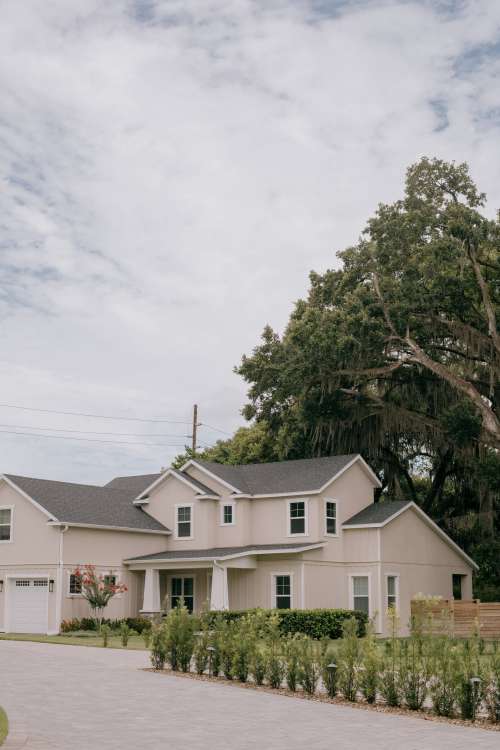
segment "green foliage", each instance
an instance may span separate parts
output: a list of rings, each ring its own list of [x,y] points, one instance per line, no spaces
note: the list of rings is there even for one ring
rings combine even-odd
[[[164,623],[166,642],[166,654],[172,670],[176,671],[180,668],[184,672],[189,671],[195,643],[195,634],[198,624],[197,619],[190,614],[185,606],[179,605],[170,611]]]
[[[258,643],[252,656],[252,660],[250,666],[250,673],[252,678],[256,685],[262,685],[265,679],[267,670],[266,653]]]
[[[457,672],[457,683],[456,687],[457,695],[457,702],[460,709],[461,718],[472,720],[476,718],[477,712],[482,700],[484,687],[483,685],[484,681],[483,669],[481,663],[477,639],[472,639],[464,642],[459,657]]]
[[[266,677],[271,687],[276,689],[281,688],[285,673],[285,664],[283,658],[282,636],[280,631],[278,615],[272,615],[269,619],[266,627],[265,640]]]
[[[228,625],[234,629],[234,642],[233,671],[238,680],[242,682],[247,681],[253,659],[256,646],[257,635],[255,631],[254,618],[251,614],[246,616]]]
[[[147,628],[142,631],[142,635],[144,643],[146,649],[150,649],[151,637],[151,628]]]
[[[287,634],[284,639],[283,644],[283,655],[285,666],[285,678],[287,686],[290,691],[295,692],[300,678],[300,666],[301,654],[303,643],[303,637],[297,634]]]
[[[154,670],[163,670],[167,657],[167,623],[154,623],[151,629],[150,650],[150,660]]]
[[[206,671],[209,665],[209,653],[208,649],[211,644],[211,636],[206,622],[202,621],[200,625],[200,631],[198,634],[194,647],[194,660],[196,672],[200,675]]]
[[[429,660],[427,654],[422,653],[421,642],[417,634],[412,632],[408,640],[403,641],[400,656],[400,667],[399,676],[400,688],[405,702],[408,707],[413,710],[420,710],[423,706],[428,693],[429,667]]]
[[[313,696],[316,691],[317,686],[321,673],[321,665],[318,644],[308,636],[304,635],[301,638],[301,647],[299,662],[299,679],[305,693]]]
[[[342,637],[338,650],[339,670],[339,675],[338,680],[339,688],[346,700],[354,702],[356,701],[359,684],[359,669],[361,665],[361,650],[360,641],[357,635],[357,624],[355,618],[350,618],[344,622],[343,626]]]
[[[434,712],[439,716],[450,717],[454,715],[456,700],[456,690],[458,678],[458,650],[451,639],[447,636],[439,636],[432,639],[432,676],[430,682],[430,694]]]
[[[109,625],[112,630],[120,630],[122,623],[126,623],[129,628],[139,634],[151,629],[151,619],[140,617],[128,618],[116,620],[103,619],[102,624]],[[63,620],[60,629],[60,633],[67,633],[79,631],[97,631],[98,627],[94,618],[73,618],[70,620]]]
[[[260,422],[248,427],[240,427],[231,439],[217,441],[214,446],[196,454],[196,458],[227,464],[234,464],[261,463],[276,460],[278,457],[275,451],[274,441],[270,435],[265,424]],[[179,468],[192,457],[192,450],[187,448],[185,453],[177,455],[172,463],[172,468]]]
[[[318,640],[325,638],[333,639],[340,638],[342,634],[342,625],[348,619],[355,617],[357,625],[357,631],[360,637],[364,635],[368,618],[364,612],[338,609],[293,610],[259,610],[225,611],[221,613],[208,612],[201,615],[211,627],[219,616],[226,621],[232,621],[237,620],[253,612],[260,612],[262,618],[278,617],[280,630],[284,634],[302,633]]]
[[[120,626],[120,636],[122,645],[125,649],[128,645],[129,638],[134,632],[129,627],[126,622],[122,622]]]
[[[491,662],[489,677],[489,685],[486,692],[486,706],[491,723],[500,723],[500,657],[496,654]]]
[[[361,645],[361,658],[362,664],[359,675],[359,688],[367,703],[372,704],[376,702],[378,687],[379,689],[379,675],[382,663],[381,654],[373,630],[373,624],[369,623],[367,634]]]
[[[399,669],[400,652],[401,648],[399,638],[399,619],[396,611],[392,608],[387,611],[387,618],[389,627],[390,637],[386,643],[379,683],[379,690],[387,705],[394,707],[400,706],[401,702],[401,694],[399,680]]]
[[[111,632],[111,628],[109,627],[110,626],[105,624],[101,626],[100,631],[102,638],[103,644],[102,642],[103,647],[107,647],[109,638]]]
[[[226,679],[232,680],[234,676],[234,667],[236,643],[236,637],[237,627],[236,622],[221,619],[217,636],[216,647],[218,655],[220,659],[220,667],[222,672]]]
[[[329,697],[333,699],[337,694],[338,690],[338,667],[336,655],[326,639],[322,644],[321,657],[321,674],[324,686]]]

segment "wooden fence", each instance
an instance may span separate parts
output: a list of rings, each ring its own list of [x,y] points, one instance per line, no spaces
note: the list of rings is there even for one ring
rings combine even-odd
[[[470,637],[479,627],[479,632],[482,638],[491,639],[500,639],[500,603],[479,602],[480,600],[417,600],[412,601],[411,608],[412,616],[423,616],[429,618],[427,629],[435,633],[449,631],[454,637],[461,638]]]

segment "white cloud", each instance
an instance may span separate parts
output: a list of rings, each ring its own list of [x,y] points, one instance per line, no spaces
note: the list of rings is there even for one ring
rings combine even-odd
[[[295,299],[306,292],[308,271],[334,265],[334,252],[355,240],[377,202],[399,196],[405,167],[423,154],[469,161],[474,176],[490,196],[489,213],[500,204],[497,152],[500,121],[499,54],[500,5],[486,0],[458,2],[309,2],[305,0],[169,0],[126,2],[9,0],[3,4],[0,34],[0,201],[3,230],[0,245],[3,364],[0,370],[1,401],[64,410],[188,419],[192,402],[199,401],[202,420],[230,431],[239,424],[245,387],[231,369],[256,343],[265,322],[282,328]],[[11,436],[0,433],[3,469],[25,473],[100,482],[115,473],[153,470],[177,452],[175,447],[116,446]],[[160,431],[150,427],[0,409],[0,423],[118,431]]]

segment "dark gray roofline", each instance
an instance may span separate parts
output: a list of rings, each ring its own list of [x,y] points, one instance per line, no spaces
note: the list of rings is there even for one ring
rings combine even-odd
[[[209,561],[243,555],[261,554],[284,553],[288,552],[293,553],[319,548],[324,546],[325,542],[290,543],[257,545],[248,545],[239,547],[211,548],[205,549],[165,551],[148,555],[144,555],[124,560],[126,563],[163,561],[168,562],[183,561]]]

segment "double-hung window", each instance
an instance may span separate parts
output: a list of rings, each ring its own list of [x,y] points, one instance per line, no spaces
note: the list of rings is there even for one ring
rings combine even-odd
[[[289,501],[288,507],[289,509],[289,535],[307,535],[307,509],[305,500],[301,500],[299,501]]]
[[[223,504],[221,510],[221,525],[234,525],[235,521],[235,510],[233,504]]]
[[[370,612],[369,601],[369,580],[368,576],[352,576],[352,583],[353,609],[364,613],[369,616]]]
[[[331,501],[327,500],[325,503],[325,531],[327,535],[337,536],[337,504],[335,501]]]
[[[398,576],[390,575],[387,578],[387,609],[397,609],[397,588],[398,584],[397,577]]]
[[[276,574],[274,577],[274,604],[277,609],[290,609],[292,605],[292,599],[291,576],[290,574]]]
[[[81,595],[82,591],[82,580],[81,576],[78,576],[74,574],[70,574],[69,579],[69,584],[68,591],[70,595]]]
[[[12,508],[0,508],[0,542],[7,542],[11,541],[12,537]]]
[[[176,534],[177,538],[192,538],[192,505],[187,505],[185,506],[177,506],[176,511]]]

